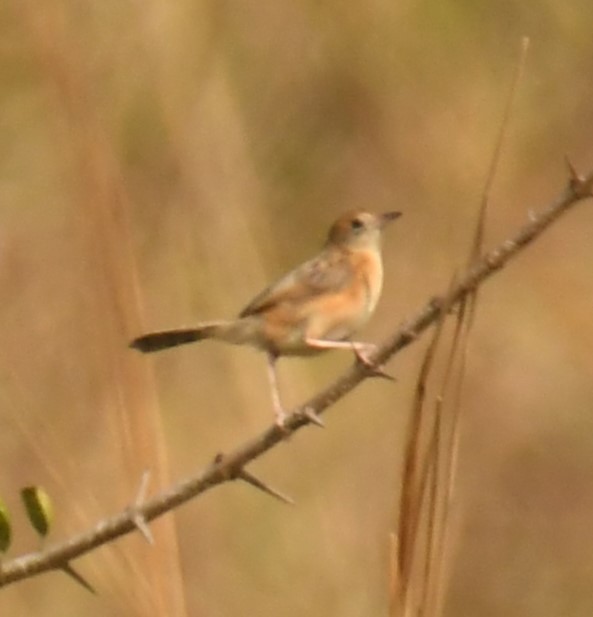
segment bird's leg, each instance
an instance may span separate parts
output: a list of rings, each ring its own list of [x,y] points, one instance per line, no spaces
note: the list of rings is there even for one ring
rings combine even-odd
[[[358,358],[360,354],[370,354],[376,350],[376,345],[370,343],[351,341],[334,341],[322,339],[306,338],[305,343],[310,347],[321,350],[328,350],[333,349],[354,351]]]
[[[273,409],[275,416],[275,422],[279,427],[283,428],[287,415],[282,405],[279,392],[276,367],[277,356],[270,352],[267,355],[267,362],[268,374],[270,385]]]
[[[381,366],[378,366],[370,360],[369,355],[375,353],[377,349],[376,344],[357,341],[332,341],[320,339],[315,339],[307,338],[306,343],[311,347],[318,349],[340,349],[353,351],[356,357],[357,361],[367,368],[371,376],[381,377],[390,380],[394,381],[395,379],[384,371]]]
[[[273,407],[276,419],[274,423],[282,429],[285,429],[285,423],[287,415],[281,402],[278,385],[276,367],[277,356],[272,353],[268,353],[267,358],[268,374],[270,383]],[[315,411],[311,408],[305,407],[301,414],[312,423],[323,428],[324,424]]]

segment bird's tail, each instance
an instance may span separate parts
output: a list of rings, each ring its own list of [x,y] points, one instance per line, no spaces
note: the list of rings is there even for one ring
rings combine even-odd
[[[216,338],[218,333],[225,328],[228,322],[209,322],[193,328],[183,328],[149,333],[135,339],[130,343],[130,347],[138,350],[144,353],[150,353],[210,338]]]
[[[184,328],[150,333],[136,338],[130,343],[130,347],[145,353],[150,353],[206,339],[216,339],[235,344],[251,343],[254,339],[255,332],[253,320],[247,319],[239,319],[231,321],[216,321],[204,323],[192,328]]]

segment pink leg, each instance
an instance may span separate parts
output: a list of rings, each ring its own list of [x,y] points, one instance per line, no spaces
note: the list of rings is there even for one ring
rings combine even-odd
[[[353,341],[332,341],[320,339],[315,339],[307,338],[305,342],[310,346],[317,349],[327,349],[346,350],[353,351],[359,360],[365,364],[371,364],[368,360],[367,356],[376,350],[376,345],[369,343]]]
[[[276,419],[276,423],[280,428],[284,428],[287,415],[281,402],[277,380],[276,363],[277,358],[274,354],[268,353],[267,358],[268,375],[270,384],[273,407]],[[302,415],[307,418],[310,422],[323,428],[323,423],[317,414],[312,409],[306,408],[302,411]]]
[[[376,351],[377,346],[371,343],[352,341],[331,341],[320,339],[314,339],[308,338],[304,341],[310,346],[317,349],[326,349],[349,350],[353,351],[358,361],[367,368],[371,376],[379,377],[394,381],[394,378],[389,375],[379,366],[370,360],[368,356]]]
[[[284,426],[284,422],[286,418],[286,413],[282,405],[280,397],[277,379],[276,364],[277,357],[273,354],[269,353],[267,355],[267,362],[268,374],[270,385],[273,408],[276,419],[276,424],[281,427]]]

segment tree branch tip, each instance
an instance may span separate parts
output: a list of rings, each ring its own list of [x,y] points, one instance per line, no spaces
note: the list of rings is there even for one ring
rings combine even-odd
[[[238,474],[236,478],[242,480],[251,486],[289,505],[296,505],[293,499],[274,489],[248,472],[243,469]]]

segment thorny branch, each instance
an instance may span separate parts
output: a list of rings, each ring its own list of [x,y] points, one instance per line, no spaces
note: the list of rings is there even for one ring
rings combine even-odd
[[[43,551],[26,554],[0,564],[0,587],[52,570],[61,569],[69,562],[101,546],[138,529],[137,521],[149,522],[212,488],[231,480],[249,480],[251,485],[278,496],[277,492],[267,487],[244,470],[245,466],[271,449],[304,426],[312,422],[311,417],[320,415],[364,380],[377,374],[372,369],[360,363],[356,363],[338,379],[289,415],[284,430],[274,425],[226,455],[218,455],[210,465],[196,475],[97,523],[93,528],[47,548]],[[447,301],[454,306],[505,265],[516,255],[537,238],[564,213],[577,203],[593,196],[593,172],[586,177],[578,174],[569,162],[569,182],[563,194],[543,212],[535,216],[514,235],[486,254],[464,273],[449,292]],[[371,360],[379,366],[413,342],[430,326],[438,321],[442,299],[438,298],[430,301],[380,346]]]

